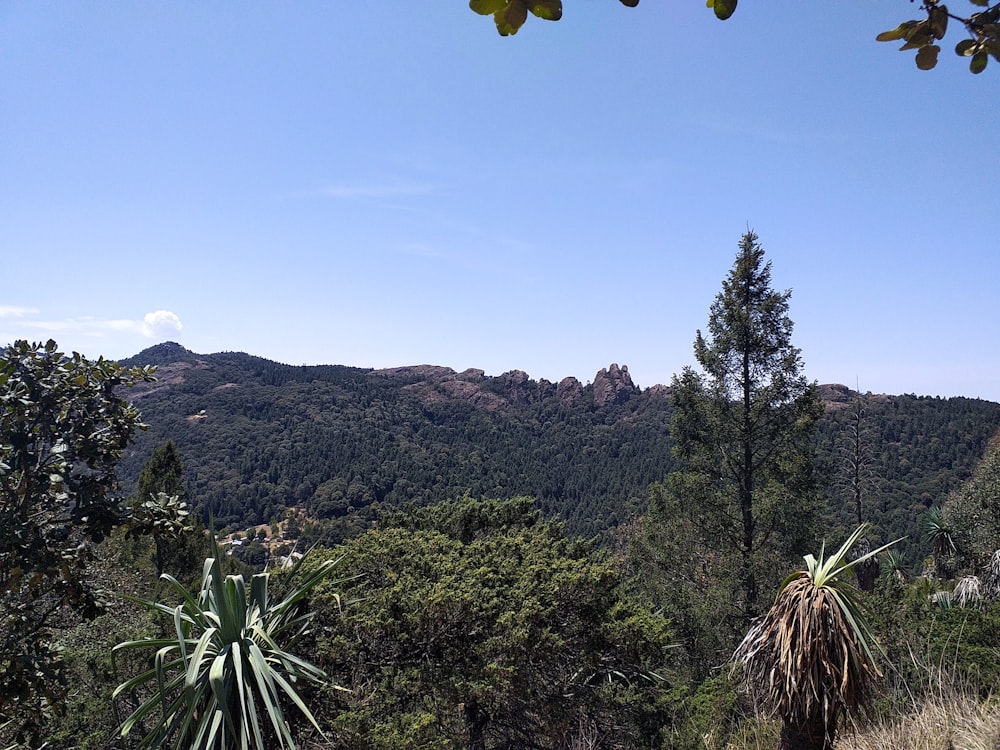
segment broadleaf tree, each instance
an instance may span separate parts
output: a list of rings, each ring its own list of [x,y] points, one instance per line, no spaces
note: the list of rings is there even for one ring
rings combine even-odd
[[[51,339],[45,345],[20,340],[0,350],[0,723],[13,739],[28,740],[44,714],[59,703],[63,695],[59,651],[52,638],[56,626],[67,622],[68,612],[90,619],[102,610],[103,594],[86,573],[91,544],[104,538],[114,526],[128,522],[121,497],[117,493],[116,464],[141,422],[138,411],[121,396],[120,389],[153,377],[150,368],[126,368],[102,358],[92,362],[77,353],[66,356]]]
[[[701,371],[688,367],[672,379],[673,414],[671,432],[682,469],[668,477],[667,490],[677,495],[704,552],[707,565],[711,562],[722,585],[731,586],[732,620],[735,626],[757,615],[762,579],[775,570],[775,558],[793,558],[812,542],[819,500],[815,485],[813,462],[813,429],[823,410],[817,387],[803,376],[800,350],[791,343],[793,323],[788,315],[790,291],[778,292],[771,288],[771,268],[756,234],[749,230],[741,239],[736,260],[710,308],[707,336],[698,331],[693,349]]]
[[[969,59],[970,72],[977,74],[985,70],[990,57],[1000,62],[1000,2],[991,3],[987,0],[967,0],[971,7],[962,14],[953,12],[940,0],[923,0],[920,5],[923,17],[902,22],[895,28],[881,33],[876,37],[876,41],[902,41],[901,51],[916,50],[915,63],[920,70],[930,70],[936,66],[940,50],[938,43],[946,36],[950,20],[962,25],[968,35],[955,46],[955,54]],[[506,37],[515,34],[526,21],[529,13],[545,20],[556,21],[561,19],[563,10],[562,0],[469,0],[470,9],[481,15],[492,15],[499,34]],[[737,10],[738,0],[706,0],[706,5],[719,20],[729,20]],[[626,7],[636,7],[640,0],[618,0]]]

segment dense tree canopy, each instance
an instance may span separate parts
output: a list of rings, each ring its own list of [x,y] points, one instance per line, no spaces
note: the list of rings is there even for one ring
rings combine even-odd
[[[754,544],[769,538],[775,554],[752,553],[762,598],[812,519],[808,454],[798,452],[816,413],[810,408],[790,422],[794,404],[814,406],[815,388],[796,375],[798,352],[789,343],[788,293],[773,292],[756,238],[747,237],[695,349],[701,373],[685,372],[669,400],[662,389],[632,390],[622,403],[598,402],[591,384],[562,399],[553,385],[475,376],[477,405],[418,379],[337,368],[296,368],[238,355],[212,355],[181,364],[153,389],[138,385],[151,371],[60,355],[54,346],[14,344],[0,358],[0,473],[2,622],[0,746],[100,749],[114,745],[111,689],[128,675],[150,673],[144,654],[124,649],[109,663],[112,643],[163,634],[127,602],[116,601],[98,621],[79,622],[101,599],[93,584],[150,597],[149,540],[130,541],[126,534],[170,519],[169,492],[182,493],[180,449],[163,441],[175,433],[187,459],[227,491],[239,486],[244,449],[264,459],[275,503],[296,501],[276,487],[297,487],[303,467],[323,478],[305,498],[307,510],[361,499],[384,482],[374,471],[401,456],[432,473],[396,474],[412,488],[447,471],[456,487],[491,462],[490,475],[555,487],[573,479],[580,513],[603,523],[626,508],[589,498],[593,487],[635,486],[647,462],[663,469],[664,426],[672,413],[681,468],[650,492],[650,512],[627,560],[567,535],[528,499],[424,505],[385,502],[370,529],[360,522],[334,556],[347,552],[344,573],[358,578],[318,591],[295,617],[314,606],[320,621],[301,650],[353,693],[295,685],[327,737],[288,711],[289,731],[302,748],[700,747],[725,745],[747,722],[732,686],[718,673],[732,629],[726,615],[744,618],[739,466],[745,371],[762,390],[750,411],[753,424],[794,425],[792,440],[768,443],[760,456],[783,456],[766,470],[756,467],[751,485],[763,490]],[[972,474],[972,463],[1000,422],[1000,405],[974,400],[869,395],[863,399],[842,386],[826,386],[820,445],[832,471],[845,456],[856,464],[861,420],[873,476],[863,511],[888,530],[907,525]],[[914,654],[930,663],[955,662],[956,671],[987,691],[996,684],[997,604],[963,612],[947,610],[949,581],[922,579],[908,585],[892,571],[878,582],[876,632],[892,634],[893,675],[914,672]],[[948,500],[943,518],[977,570],[997,543],[997,442],[992,443],[973,478]],[[116,389],[134,383],[130,393],[164,420],[136,457],[135,478],[154,508],[125,507],[114,488],[113,465],[139,418]],[[72,681],[71,710],[31,735],[35,709],[63,699],[56,649]],[[856,471],[846,483],[848,501],[829,505],[832,527],[857,514]],[[20,540],[44,540],[64,561],[58,568],[41,568]],[[345,461],[348,473],[324,474],[306,459],[329,450]],[[759,361],[739,351],[741,339],[762,347]],[[755,289],[759,316],[739,304]],[[770,334],[740,335],[767,321]],[[279,589],[297,579],[280,574]],[[431,489],[407,496],[422,501]]]
[[[419,375],[334,366],[294,367],[242,354],[197,355],[185,352],[151,360],[160,366],[161,382],[135,394],[150,427],[121,461],[123,480],[134,482],[155,449],[171,439],[181,455],[193,503],[205,522],[211,513],[219,526],[241,528],[278,520],[294,505],[338,532],[324,543],[338,542],[370,524],[379,510],[465,495],[496,497],[535,496],[545,514],[562,516],[572,534],[591,535],[624,521],[628,507],[641,507],[648,484],[661,478],[672,462],[665,415],[667,400],[661,389],[642,391],[634,387],[613,401],[599,403],[594,384],[583,385],[572,379],[575,390],[506,373],[497,377],[460,373]]]
[[[532,495],[545,515],[562,517],[569,533],[588,536],[613,529],[645,510],[649,486],[677,467],[668,430],[673,409],[663,386],[633,391],[626,401],[597,405],[594,384],[582,385],[574,396],[542,381],[527,380],[513,392],[502,376],[469,378],[454,372],[446,380],[334,366],[297,367],[232,353],[196,355],[176,347],[169,356],[143,356],[131,362],[159,365],[159,381],[130,390],[150,427],[139,435],[119,465],[125,487],[134,487],[148,458],[169,439],[182,457],[193,509],[205,523],[212,514],[219,528],[241,529],[283,519],[293,506],[305,513],[294,517],[312,541],[333,544],[359,533],[372,523],[377,511],[464,495],[502,497]],[[919,527],[922,514],[968,478],[1000,421],[1000,404],[974,399],[871,394],[865,398],[865,420],[874,486],[866,489],[865,519],[877,527],[882,540],[910,535],[900,548],[907,566],[914,569],[929,551]],[[829,483],[824,492],[831,500],[828,523],[845,532],[856,525],[854,503],[844,496],[840,468],[848,445],[856,394],[844,386],[821,386],[827,409],[819,424],[818,455]]]
[[[952,493],[944,506],[943,521],[951,532],[961,562],[974,572],[986,564],[1000,547],[1000,431],[994,437],[974,475],[958,490]]]
[[[333,694],[333,705],[317,712],[334,720],[329,734],[336,747],[367,748],[432,747],[441,748],[569,747],[575,738],[589,738],[603,748],[613,739],[626,747],[647,747],[664,726],[654,701],[668,647],[667,621],[628,599],[619,591],[619,576],[611,563],[595,555],[590,545],[565,537],[560,524],[542,520],[529,498],[505,501],[478,502],[469,499],[432,506],[384,519],[379,527],[344,545],[343,575],[359,577],[349,586],[331,587],[328,600],[313,603],[321,610],[315,652],[327,671],[355,691],[349,699]]]

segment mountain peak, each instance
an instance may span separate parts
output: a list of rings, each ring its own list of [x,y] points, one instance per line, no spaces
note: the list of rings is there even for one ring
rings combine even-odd
[[[134,366],[163,365],[196,357],[197,355],[176,342],[168,341],[148,347],[132,357],[122,361],[123,365]]]

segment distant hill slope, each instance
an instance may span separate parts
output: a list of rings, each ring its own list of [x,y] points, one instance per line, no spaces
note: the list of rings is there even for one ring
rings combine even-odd
[[[428,366],[373,370],[336,366],[295,367],[237,353],[197,355],[171,343],[146,350],[125,363],[158,366],[157,381],[129,393],[151,428],[139,437],[121,465],[126,483],[132,483],[153,448],[170,438],[182,453],[191,496],[205,513],[211,512],[219,524],[238,526],[272,520],[290,506],[304,507],[312,516],[326,517],[470,494],[489,498],[532,494],[547,513],[562,515],[576,532],[591,533],[616,524],[643,501],[646,487],[671,467],[664,388],[639,391],[624,368],[609,367],[586,386],[569,377],[557,384],[532,380],[519,370],[488,378],[478,369],[457,373],[447,368]]]
[[[173,342],[149,348],[124,363],[158,366],[157,380],[129,392],[149,425],[122,462],[123,482],[131,487],[153,448],[171,438],[182,454],[191,497],[203,514],[213,513],[217,524],[239,528],[276,519],[289,507],[299,507],[315,518],[371,518],[377,509],[468,495],[480,497],[535,496],[545,513],[563,516],[572,532],[589,535],[611,528],[643,510],[647,487],[674,468],[668,431],[670,407],[665,386],[637,389],[624,366],[610,365],[586,385],[571,377],[554,384],[515,370],[491,378],[478,369],[461,372],[429,365],[377,370],[339,366],[290,366],[241,353],[195,354]],[[1000,404],[978,400],[880,396],[868,399],[867,415],[879,486],[872,498],[873,519],[893,532],[919,534],[918,516],[970,475],[990,436],[1000,427]],[[839,498],[834,480],[852,393],[843,386],[822,386],[829,410],[821,428],[819,452],[830,478],[831,518],[848,525],[851,511]]]

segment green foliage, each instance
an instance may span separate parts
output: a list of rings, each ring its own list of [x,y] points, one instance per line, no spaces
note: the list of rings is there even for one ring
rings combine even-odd
[[[988,446],[981,462],[970,479],[947,498],[941,516],[941,524],[951,532],[963,567],[975,570],[986,563],[1000,547],[1000,480],[1000,432]]]
[[[475,12],[481,15],[492,15],[498,32],[502,36],[515,35],[527,19],[528,12],[541,19],[558,22],[562,16],[562,0],[470,0],[469,7]],[[637,7],[639,0],[619,0],[626,7]],[[731,4],[735,7],[736,0],[719,0],[725,4]]]
[[[475,12],[481,15],[492,15],[498,31],[503,37],[516,33],[525,22],[529,11],[534,15],[545,20],[555,21],[560,19],[562,15],[562,0],[470,0],[470,8]]]
[[[205,530],[190,514],[186,500],[187,494],[180,454],[171,440],[167,440],[163,445],[156,449],[143,467],[129,504],[132,519],[131,536],[146,535],[153,540],[154,575],[157,581],[165,570],[186,582],[200,573],[201,563],[208,553]]]
[[[103,359],[90,361],[76,353],[65,357],[51,340],[44,345],[18,341],[0,351],[0,600],[0,722],[13,721],[13,737],[30,737],[42,715],[64,699],[59,650],[51,638],[56,624],[64,624],[69,612],[91,619],[101,612],[105,596],[85,575],[91,544],[104,538],[115,525],[124,521],[114,467],[140,422],[138,412],[117,393],[119,388],[152,378],[147,368],[127,369]]]
[[[341,593],[358,601],[346,604],[340,596],[316,602],[321,611],[315,650],[321,662],[353,684],[352,697],[325,706],[317,715],[333,716],[329,734],[337,747],[381,748],[418,747],[459,748],[562,746],[578,735],[636,743],[657,737],[662,723],[655,697],[668,643],[666,622],[622,594],[614,566],[594,555],[589,545],[565,537],[559,524],[541,520],[527,500],[479,502],[467,499],[395,516],[344,546],[345,568],[359,578]]]
[[[380,525],[385,528],[395,527],[411,531],[434,531],[465,544],[490,535],[518,529],[527,529],[535,526],[541,522],[541,514],[532,498],[518,497],[500,502],[492,501],[480,501],[466,496],[460,500],[421,507],[410,507],[404,511],[388,514]]]
[[[481,15],[492,15],[498,32],[502,36],[515,35],[527,19],[529,11],[532,15],[545,20],[556,21],[562,18],[562,0],[469,0],[469,7],[475,12]],[[637,7],[639,0],[619,0],[626,7]],[[722,4],[735,6],[737,0],[719,0]]]
[[[950,577],[951,572],[945,560],[957,552],[951,529],[944,520],[942,509],[938,506],[933,506],[927,510],[924,519],[924,532],[932,547],[936,573]]]
[[[175,628],[173,637],[136,639],[119,644],[114,650],[154,650],[153,666],[117,687],[113,698],[136,696],[136,689],[150,685],[153,693],[139,704],[121,726],[122,738],[138,727],[143,731],[140,747],[207,748],[295,748],[295,744],[282,706],[290,703],[315,727],[317,722],[298,694],[297,682],[326,683],[326,675],[317,667],[289,651],[308,630],[314,615],[301,607],[311,590],[329,575],[338,562],[332,559],[314,567],[292,591],[278,601],[269,592],[270,573],[254,575],[248,588],[242,575],[223,576],[217,549],[214,557],[206,560],[200,593],[192,594],[168,574],[165,578],[184,601],[174,607],[146,600],[140,603],[172,619]]]
[[[936,43],[946,36],[949,18],[961,23],[970,36],[958,42],[955,49],[956,55],[970,58],[970,71],[975,74],[981,73],[986,67],[990,56],[1000,62],[1000,3],[989,4],[989,0],[969,0],[970,4],[981,9],[966,16],[955,15],[939,0],[922,0],[921,7],[927,18],[904,21],[895,28],[877,35],[876,40],[884,42],[903,41],[902,50],[917,50],[916,63],[920,70],[930,70],[936,66],[940,47]],[[503,36],[515,35],[526,21],[529,9],[533,15],[548,20],[559,20],[562,15],[562,0],[470,0],[469,7],[479,15],[492,15],[498,32]],[[706,5],[719,20],[729,20],[737,9],[738,0],[706,0]],[[637,7],[639,0],[619,0],[626,7]]]
[[[676,490],[698,536],[700,547],[722,558],[737,558],[719,568],[734,571],[732,592],[748,621],[756,612],[763,555],[773,571],[775,550],[785,556],[799,553],[810,542],[819,507],[813,471],[812,442],[815,424],[823,412],[817,389],[801,373],[800,351],[791,344],[792,322],[787,313],[790,293],[771,290],[770,265],[754,232],[747,232],[741,240],[736,261],[710,308],[708,340],[698,331],[693,349],[704,375],[689,367],[673,379],[671,435],[684,472],[669,485]]]
[[[875,527],[875,536],[884,539],[908,537],[898,548],[907,569],[915,572],[924,558],[931,554],[931,544],[924,532],[924,517],[929,508],[960,488],[979,464],[990,438],[997,429],[1000,405],[976,399],[919,397],[909,394],[893,396],[867,394],[864,400],[865,443],[870,451],[870,460],[866,461],[871,482],[865,488],[864,520]],[[822,472],[837,478],[855,421],[852,395],[838,396],[829,388],[822,388],[829,398],[827,415],[819,422],[817,451]],[[849,530],[858,524],[850,503],[850,487],[836,480],[828,492],[839,501],[830,505],[827,526]]]
[[[677,648],[672,652],[671,671],[685,685],[696,685],[707,678],[717,666],[727,660],[743,620],[742,608],[733,599],[727,582],[735,576],[730,560],[704,548],[700,532],[685,509],[684,498],[688,495],[682,485],[690,476],[674,472],[663,484],[657,483],[650,488],[648,512],[628,533],[625,569],[635,595],[652,607],[663,610],[677,641]]]
[[[732,16],[736,9],[739,0],[706,0],[706,7],[712,8],[716,16],[719,20],[727,20]]]
[[[959,41],[955,48],[956,55],[970,58],[970,71],[974,74],[980,74],[986,67],[990,56],[1000,62],[1000,3],[989,4],[988,0],[968,0],[972,5],[984,9],[965,16],[954,15],[940,0],[923,0],[921,7],[926,14],[926,18],[905,21],[893,29],[879,34],[875,40],[884,42],[903,41],[900,51],[917,50],[915,61],[920,70],[930,70],[936,66],[940,49],[936,43],[945,37],[950,19],[961,22],[970,37]]]
[[[135,501],[140,502],[150,497],[162,493],[176,498],[181,501],[186,500],[187,492],[183,476],[183,465],[180,454],[172,440],[167,440],[163,445],[155,449],[140,473],[134,494]]]
[[[693,691],[683,686],[670,691],[670,702],[674,709],[670,729],[664,746],[676,750],[701,750],[707,748],[739,746],[730,744],[739,727],[741,718],[747,714],[738,691],[738,682],[729,671],[702,681]]]
[[[572,533],[590,536],[620,524],[643,505],[647,487],[673,465],[665,423],[669,406],[662,392],[634,392],[626,401],[596,404],[593,384],[568,393],[543,380],[512,383],[510,378],[461,373],[415,375],[332,366],[294,367],[239,354],[188,355],[133,360],[158,362],[162,381],[139,397],[149,427],[121,463],[123,482],[134,482],[155,448],[171,439],[183,458],[192,503],[204,522],[211,515],[221,527],[241,528],[283,519],[292,505],[325,522],[322,529],[305,528],[311,540],[333,545],[369,527],[380,511],[464,496],[534,496],[544,514],[562,516]]]
[[[1000,680],[1000,662],[997,645],[1000,641],[1000,602],[993,601],[979,608],[943,607],[936,601],[937,587],[933,581],[921,577],[903,585],[893,578],[883,579],[881,592],[867,600],[872,614],[871,624],[884,648],[886,659],[892,667],[885,671],[894,688],[881,699],[878,707],[881,713],[889,714],[914,698],[940,694],[943,687],[956,686],[984,697],[994,695]]]
[[[131,488],[152,453],[170,439],[181,455],[194,513],[205,523],[210,515],[232,531],[288,517],[291,536],[309,544],[335,545],[368,529],[379,512],[455,497],[532,495],[546,517],[562,517],[570,533],[591,537],[627,523],[645,509],[649,486],[678,467],[667,428],[673,412],[664,388],[649,388],[620,403],[595,404],[593,385],[582,386],[576,395],[544,381],[526,381],[516,390],[504,376],[369,371],[336,366],[295,367],[240,354],[194,355],[183,350],[155,357],[148,354],[133,361],[159,364],[162,376],[154,388],[136,390],[148,427],[119,465],[124,485]],[[970,477],[990,437],[1000,426],[1000,404],[965,398],[875,395],[865,396],[865,417],[874,486],[866,488],[865,519],[877,527],[880,539],[909,536],[901,551],[911,571],[931,552],[920,527],[924,512]],[[852,507],[843,499],[839,468],[851,426],[851,392],[823,387],[829,410],[818,422],[817,456],[831,504],[826,525],[847,531],[857,525]],[[809,544],[789,539],[788,557],[795,560]]]

